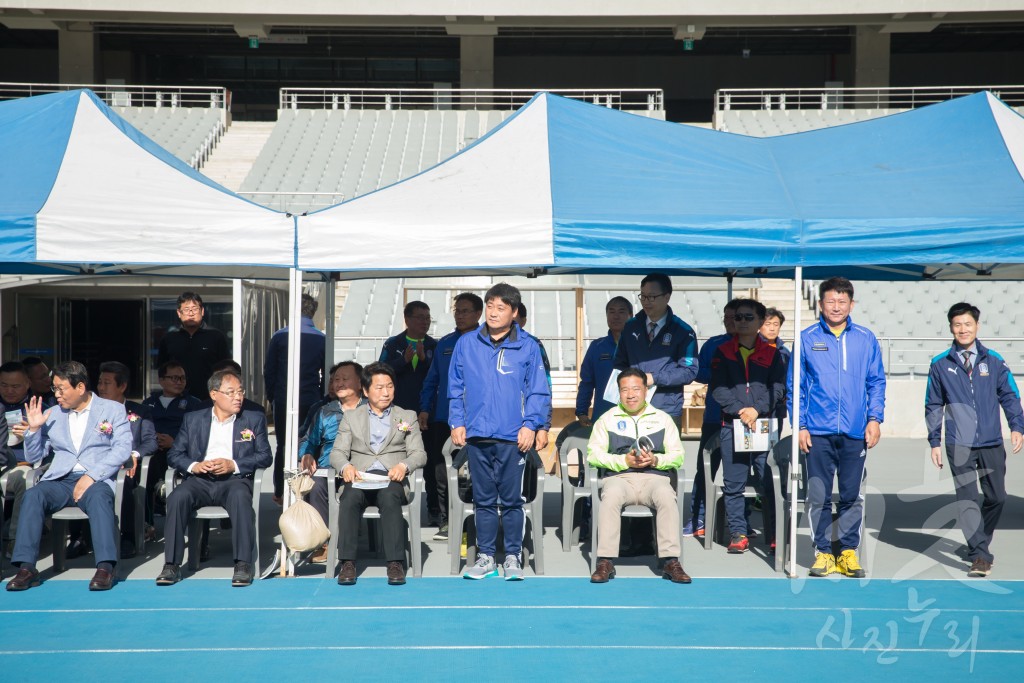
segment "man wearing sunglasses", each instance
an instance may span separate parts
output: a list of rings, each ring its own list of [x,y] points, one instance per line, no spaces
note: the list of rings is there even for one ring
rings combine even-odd
[[[681,425],[684,387],[696,379],[698,366],[696,334],[689,325],[673,314],[669,304],[672,292],[672,282],[666,274],[652,273],[643,278],[638,298],[643,310],[626,323],[616,349],[614,368],[621,371],[634,366],[647,374],[648,385],[658,385],[651,402],[652,406],[669,414],[677,425]]]

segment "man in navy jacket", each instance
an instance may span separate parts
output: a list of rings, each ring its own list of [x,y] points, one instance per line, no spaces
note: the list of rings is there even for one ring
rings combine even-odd
[[[648,385],[656,384],[657,388],[650,405],[672,415],[678,426],[681,422],[684,387],[697,377],[698,365],[696,334],[689,325],[673,314],[668,304],[672,293],[672,284],[668,276],[660,273],[651,273],[641,281],[640,300],[643,310],[626,323],[616,349],[614,368],[621,371],[634,366],[648,375]]]
[[[1000,406],[1009,422],[1013,452],[1018,453],[1024,444],[1024,417],[1018,388],[1003,358],[977,340],[980,310],[969,303],[956,303],[949,310],[947,316],[954,339],[952,347],[934,358],[930,368],[925,409],[932,463],[942,469],[941,436],[944,414],[946,434],[946,457],[953,473],[958,509],[958,520],[967,540],[970,576],[984,577],[990,573],[994,558],[989,547],[1006,499],[1005,475],[1006,457],[999,414]],[[979,509],[976,481],[980,481],[983,499]]]

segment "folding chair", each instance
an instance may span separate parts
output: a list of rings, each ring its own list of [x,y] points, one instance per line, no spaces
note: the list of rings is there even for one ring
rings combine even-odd
[[[589,479],[592,511],[590,565],[591,572],[596,571],[597,559],[598,535],[598,524],[601,501],[601,493],[604,483],[603,469],[595,467],[589,469]],[[675,470],[670,472],[671,482],[676,495],[680,521],[684,519],[686,489],[684,468],[682,466]],[[627,505],[621,510],[620,517],[649,517],[656,526],[655,511],[643,505]],[[685,546],[681,524],[679,529],[680,539],[680,554],[678,559],[682,564]]]
[[[720,463],[713,477],[710,464],[710,454],[716,449],[720,449],[720,434],[710,440],[705,450],[705,490],[706,494],[705,513],[705,526],[704,549],[709,551],[715,542],[725,544],[726,538],[725,530],[724,497],[724,479],[723,468]],[[751,466],[743,494],[745,498],[755,498],[758,494]],[[771,476],[776,479],[780,476],[777,468],[772,468],[767,466]],[[778,525],[779,516],[776,510],[776,528]],[[721,503],[723,514],[719,515],[719,507]],[[778,508],[779,497],[776,496],[776,508]]]
[[[590,428],[584,428],[577,421],[563,429],[559,436],[559,456],[561,480],[561,530],[563,551],[568,552],[572,545],[579,543],[580,525],[575,524],[575,514],[579,501],[589,499],[591,494],[586,474],[587,450]],[[577,460],[578,466],[577,485],[569,479],[569,455],[575,452],[578,456]]]
[[[203,520],[230,519],[228,512],[223,506],[204,506],[196,509],[193,513],[193,517],[189,520],[188,535],[188,567],[191,571],[195,571],[199,568],[200,547],[203,524]],[[255,519],[253,558],[254,576],[260,576],[260,529],[259,525],[260,517],[259,513],[263,477],[267,468],[259,468],[254,471],[252,506]],[[168,499],[178,481],[177,472],[173,467],[169,467],[165,476],[165,488]]]
[[[402,507],[402,515],[409,528],[408,566],[414,578],[422,575],[421,528],[421,500],[424,495],[424,482],[422,470],[418,469],[412,473],[412,479],[407,503]],[[327,477],[328,489],[330,539],[328,543],[328,548],[326,576],[331,578],[337,570],[337,545],[339,533],[339,504],[340,494],[337,490],[336,483],[337,471],[333,468],[329,468]],[[380,520],[380,512],[378,506],[368,506],[363,513],[363,520]],[[376,537],[368,527],[371,551],[375,546],[373,541]],[[379,525],[377,525],[376,536],[382,534]]]
[[[543,548],[543,497],[545,477],[543,464],[536,452],[532,449],[527,457],[527,465],[524,471],[523,488],[524,503],[523,508],[528,534],[524,532],[523,555],[523,566],[528,565],[527,539],[531,546],[535,574],[544,575]],[[464,500],[459,492],[459,469],[465,462],[465,457],[460,455],[461,449],[453,446],[450,437],[443,446],[443,453],[448,461],[449,539],[448,543],[451,560],[451,575],[458,574],[461,567],[460,543],[468,520],[474,518],[475,514],[470,488],[467,495],[471,500]],[[467,544],[466,561],[467,566],[474,564],[476,550],[474,544]],[[534,471],[534,476],[529,476],[531,467]]]

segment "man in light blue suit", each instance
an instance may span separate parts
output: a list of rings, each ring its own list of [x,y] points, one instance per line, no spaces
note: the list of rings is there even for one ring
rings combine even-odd
[[[27,491],[23,502],[12,563],[20,569],[7,586],[8,591],[22,591],[39,584],[38,572],[35,568],[45,516],[70,505],[77,505],[88,515],[95,553],[97,570],[89,585],[90,590],[109,590],[114,583],[114,566],[118,558],[117,533],[114,509],[114,480],[118,471],[131,456],[132,434],[123,405],[100,398],[89,391],[87,370],[80,362],[68,361],[53,369],[52,386],[59,406],[43,412],[41,399],[34,397],[29,403],[26,416],[25,457],[30,464],[40,461],[49,448],[53,450],[53,461],[40,482]]]

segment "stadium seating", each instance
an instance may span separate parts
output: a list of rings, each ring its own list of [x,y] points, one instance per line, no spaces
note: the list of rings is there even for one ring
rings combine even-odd
[[[901,109],[805,109],[783,110],[726,110],[716,112],[716,128],[722,131],[757,137],[767,137],[801,132],[862,121],[905,111]]]
[[[218,108],[184,107],[114,107],[115,111],[148,137],[186,163],[197,169],[206,161],[214,146],[224,132],[223,110]]]

